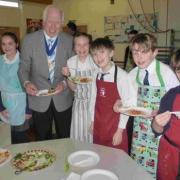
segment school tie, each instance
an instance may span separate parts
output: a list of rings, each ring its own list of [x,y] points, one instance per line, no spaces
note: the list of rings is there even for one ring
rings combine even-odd
[[[110,73],[102,73],[100,79],[100,80],[104,81],[104,76]]]
[[[147,70],[145,70],[146,72],[143,82],[144,85],[149,85],[149,83],[148,78],[149,74]]]
[[[53,51],[52,56],[51,54],[48,58],[49,72],[49,76],[51,83],[52,83],[54,79],[54,75],[55,61],[54,53]],[[48,39],[48,47],[50,51],[54,43],[54,40],[52,39]]]

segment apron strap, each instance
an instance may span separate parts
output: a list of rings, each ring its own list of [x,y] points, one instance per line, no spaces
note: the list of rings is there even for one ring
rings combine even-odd
[[[161,85],[161,87],[165,87],[165,84],[162,77],[160,70],[160,63],[157,59],[156,62],[156,71],[159,81]],[[142,82],[141,84],[139,77],[140,69],[139,67],[137,73],[136,78],[136,82],[140,85],[142,85]]]
[[[115,66],[115,70],[114,77],[114,82],[117,83],[117,73],[118,69],[116,64]]]
[[[136,82],[140,85],[142,85],[142,84],[139,79],[139,71],[140,71],[138,67],[136,78]]]
[[[176,180],[180,180],[180,150],[178,153],[179,155],[178,162],[179,160],[178,165],[178,173],[176,177]],[[173,142],[164,134],[163,136],[168,142],[168,143],[177,148],[178,148],[179,151],[179,149],[177,145]]]
[[[157,59],[156,61],[156,71],[159,81],[161,85],[161,87],[165,87],[165,84],[163,80],[162,76],[160,72],[160,63]]]

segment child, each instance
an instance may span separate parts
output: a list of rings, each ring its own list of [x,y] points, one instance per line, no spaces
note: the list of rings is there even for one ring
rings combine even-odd
[[[70,137],[82,141],[88,142],[92,142],[92,137],[89,131],[90,122],[88,122],[88,113],[89,99],[91,95],[91,83],[83,84],[76,84],[68,80],[68,84],[70,88],[75,92],[74,97],[73,108],[72,117],[71,130]],[[97,68],[92,59],[89,53],[90,43],[90,37],[88,34],[84,33],[80,33],[74,36],[74,49],[77,55],[74,56],[70,58],[67,62],[67,67],[63,68],[62,72],[65,76],[84,77],[93,77],[93,75]]]
[[[149,108],[149,109],[153,110],[152,116],[158,111],[159,105],[160,100],[166,91],[180,84],[174,72],[170,68],[170,67],[156,60],[155,58],[158,52],[156,48],[157,44],[156,38],[152,35],[148,34],[138,34],[131,40],[130,47],[132,51],[133,58],[137,66],[130,72],[129,76],[136,88],[135,92],[138,92],[137,97],[137,105],[141,107]],[[157,158],[158,148],[159,139],[154,137],[151,128],[151,123],[152,117],[146,118],[136,117],[134,120],[133,135],[131,155],[137,162],[137,163],[141,165],[149,172],[155,177],[156,177]],[[146,128],[140,128],[144,126]]]
[[[24,119],[30,119],[31,117],[31,111],[28,109],[26,109],[27,104],[26,101],[26,95],[23,91],[21,86],[19,80],[17,73],[20,59],[18,49],[18,42],[17,38],[15,34],[10,32],[7,32],[2,35],[1,40],[1,46],[4,53],[4,54],[0,56],[0,92],[1,90],[0,97],[0,111],[3,118],[8,119],[10,123],[11,127],[11,141],[13,144],[16,143],[23,143],[28,141],[27,132],[29,125],[28,121]]]
[[[180,86],[176,86],[178,87],[172,89],[162,98],[159,111],[159,115],[157,115],[153,121],[152,126],[153,130],[154,130],[156,135],[162,135],[159,146],[158,162],[157,179],[160,180],[180,180],[180,137],[180,114],[178,115],[171,114],[169,111],[176,111],[180,112]]]
[[[117,98],[121,98],[124,106],[127,103],[131,96],[131,92],[129,91],[131,88],[128,82],[127,73],[123,70],[115,65],[111,60],[114,52],[114,46],[110,39],[104,38],[98,38],[92,43],[91,50],[94,61],[100,69],[101,73],[98,73],[96,81],[93,85],[92,89],[92,93],[90,105],[90,111],[92,123],[91,125],[91,129],[93,133],[93,141],[94,143],[116,148],[122,149],[126,152],[128,152],[127,136],[126,131],[126,125],[128,118],[128,116],[122,114],[118,114],[113,111],[113,107],[114,103]]]
[[[176,76],[169,66],[164,64],[157,60],[155,58],[158,52],[157,47],[156,49],[157,43],[156,39],[153,35],[147,34],[142,34],[144,33],[136,35],[131,41],[130,46],[135,64],[136,63],[137,67],[132,70],[129,74],[129,77],[134,87],[134,91],[137,92],[137,106],[147,108],[152,110],[152,116],[143,118],[143,117],[134,117],[133,133],[131,153],[131,157],[146,170],[155,178],[156,176],[157,158],[159,139],[154,137],[154,135],[152,131],[151,126],[152,117],[154,115],[156,114],[159,107],[160,100],[166,91],[180,84]]]
[[[180,49],[178,49],[173,55],[171,61],[171,66],[175,72],[180,82]]]

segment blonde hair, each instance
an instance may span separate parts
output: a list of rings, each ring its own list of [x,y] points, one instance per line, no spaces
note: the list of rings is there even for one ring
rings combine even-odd
[[[152,50],[154,52],[157,47],[157,38],[156,40],[155,36],[152,35],[147,33],[141,33],[136,35],[131,39],[130,44],[130,48],[132,49],[134,45],[134,44],[138,44],[143,50],[144,48],[144,51],[149,52],[147,51]]]
[[[52,5],[48,5],[48,7],[47,5],[43,12],[42,19],[43,17],[43,22],[45,22],[47,18],[47,15],[49,10],[52,9],[59,11],[60,16],[61,20],[60,18],[62,25],[64,22],[64,12],[56,7],[57,6]]]

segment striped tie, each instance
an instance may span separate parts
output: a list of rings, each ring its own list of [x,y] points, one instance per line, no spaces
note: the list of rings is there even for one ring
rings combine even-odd
[[[52,55],[48,56],[48,61],[49,73],[49,77],[52,84],[54,79],[54,75],[55,61],[55,52],[53,52]],[[52,39],[48,39],[48,45],[49,51],[52,47],[54,42]]]

